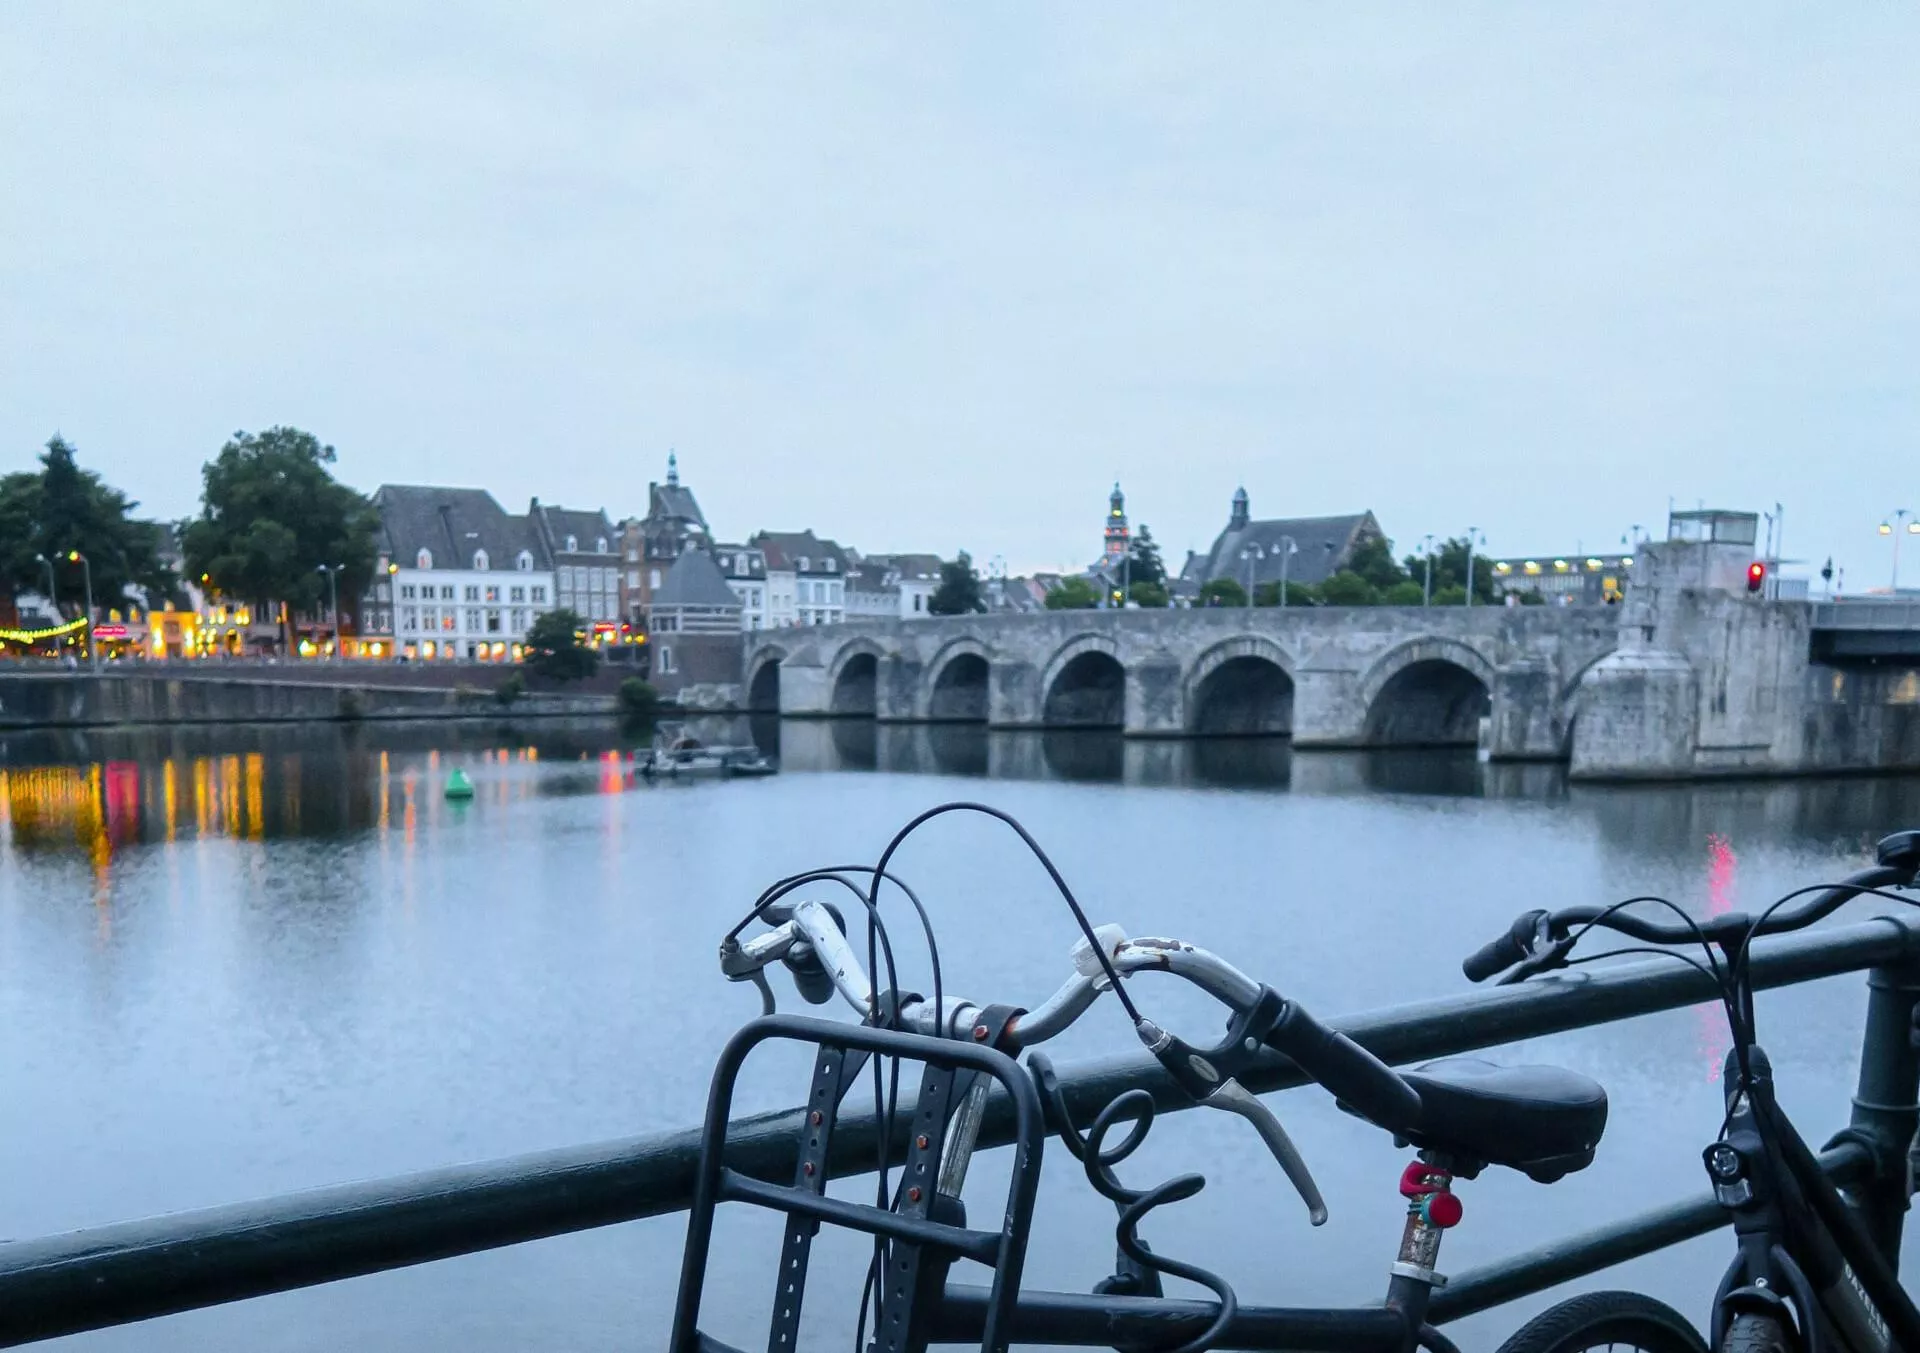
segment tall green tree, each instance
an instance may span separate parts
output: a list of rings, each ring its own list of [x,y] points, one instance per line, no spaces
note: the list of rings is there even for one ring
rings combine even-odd
[[[928,601],[928,611],[935,615],[955,615],[976,613],[986,610],[979,580],[969,554],[965,550],[959,552],[955,560],[943,563],[941,567],[941,582]]]
[[[1046,594],[1043,604],[1049,610],[1086,609],[1094,608],[1098,603],[1098,594],[1086,578],[1079,576],[1070,576],[1062,579],[1061,583]]]
[[[560,680],[577,680],[591,676],[597,668],[600,655],[587,641],[584,633],[587,622],[573,610],[559,609],[539,614],[529,629],[524,647],[524,665],[538,674]]]
[[[1136,587],[1142,584],[1153,584],[1164,588],[1168,577],[1157,543],[1153,538],[1149,527],[1143,523],[1130,542],[1127,576],[1130,586]]]
[[[1466,595],[1466,574],[1469,555],[1469,544],[1466,538],[1453,538],[1444,542],[1435,553],[1433,561],[1433,604],[1464,604]],[[1472,555],[1473,579],[1472,593],[1475,604],[1492,604],[1495,598],[1496,587],[1491,558],[1476,553]],[[1443,601],[1440,594],[1448,591],[1449,600]]]
[[[329,594],[322,567],[339,565],[338,592],[343,612],[351,612],[369,582],[374,563],[378,517],[367,498],[333,478],[336,451],[306,431],[278,425],[256,435],[238,431],[203,469],[202,512],[186,529],[182,543],[190,574],[205,577],[223,593],[248,602],[261,614],[275,602],[286,602],[290,609],[315,610]]]
[[[1382,537],[1373,537],[1363,542],[1352,551],[1344,569],[1356,575],[1375,591],[1384,593],[1410,578],[1407,569],[1393,557],[1392,542]]]
[[[96,608],[103,612],[125,606],[129,587],[151,604],[169,592],[174,580],[160,559],[161,527],[134,514],[138,504],[103,481],[97,473],[80,468],[73,445],[56,435],[47,443],[37,471],[16,472],[0,478],[0,584],[11,591],[46,590],[46,571],[36,555],[53,561],[62,612],[77,616],[84,606],[86,571],[69,557],[76,551],[86,557]]]

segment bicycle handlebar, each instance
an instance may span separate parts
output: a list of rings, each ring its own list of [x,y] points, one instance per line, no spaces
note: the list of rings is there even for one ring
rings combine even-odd
[[[1807,927],[1828,916],[1846,902],[1873,888],[1912,886],[1920,872],[1920,831],[1906,831],[1883,838],[1877,846],[1877,865],[1855,873],[1803,901],[1757,922],[1745,912],[1734,912],[1688,924],[1653,919],[1622,909],[1585,905],[1549,912],[1536,909],[1520,915],[1506,934],[1486,944],[1465,960],[1461,969],[1469,981],[1478,982],[1515,968],[1508,980],[1561,965],[1576,928],[1591,926],[1606,928],[1646,944],[1668,946],[1697,944],[1702,938],[1722,947],[1743,943],[1748,937],[1784,933]]]

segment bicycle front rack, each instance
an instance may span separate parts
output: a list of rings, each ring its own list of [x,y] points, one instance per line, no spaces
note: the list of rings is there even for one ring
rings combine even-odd
[[[1008,1344],[1040,1169],[1044,1136],[1042,1112],[1032,1082],[1013,1059],[989,1046],[777,1013],[754,1020],[729,1040],[716,1068],[703,1130],[670,1347],[676,1353],[739,1353],[697,1327],[717,1204],[728,1201],[751,1203],[788,1214],[767,1345],[769,1353],[791,1353],[795,1350],[812,1241],[822,1221],[891,1240],[886,1272],[880,1275],[878,1319],[871,1346],[878,1353],[903,1353],[925,1345],[928,1314],[943,1292],[947,1270],[954,1258],[971,1258],[993,1269],[980,1348],[985,1353],[1004,1353]],[[832,1141],[841,1102],[870,1056],[924,1064],[919,1099],[899,1117],[908,1138],[900,1183],[888,1208],[831,1198],[825,1192]],[[727,1134],[736,1079],[748,1053],[771,1038],[812,1044],[818,1048],[810,1091],[800,1118],[792,1184],[774,1184],[726,1165]],[[938,1193],[937,1185],[951,1112],[980,1076],[992,1076],[1009,1094],[1015,1112],[1015,1159],[1003,1221],[998,1232],[968,1229],[960,1202]]]

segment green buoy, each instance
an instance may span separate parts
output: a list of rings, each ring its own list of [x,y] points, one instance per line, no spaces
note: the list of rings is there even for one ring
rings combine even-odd
[[[445,790],[445,798],[452,800],[466,800],[474,797],[474,787],[464,770],[456,768],[450,773]]]

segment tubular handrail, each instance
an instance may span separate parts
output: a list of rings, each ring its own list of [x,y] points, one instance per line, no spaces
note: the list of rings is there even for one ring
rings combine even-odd
[[[0,1244],[0,1346],[11,1346],[684,1210],[691,1200],[701,1133],[686,1129],[355,1183]],[[1708,978],[1678,963],[1656,959],[1397,1007],[1328,1022],[1390,1065],[1457,1053],[1715,1000]],[[1755,944],[1750,965],[1755,989],[1779,987],[1865,969],[1920,963],[1920,922],[1881,917]],[[1068,1109],[1082,1123],[1124,1089],[1144,1088],[1164,1113],[1194,1104],[1147,1053],[1134,1052],[1064,1067],[1059,1078]],[[727,1165],[743,1174],[779,1181],[794,1171],[800,1109],[744,1118],[728,1135]],[[881,1125],[871,1111],[849,1110],[840,1116],[826,1170],[830,1178],[873,1170]],[[1243,1077],[1247,1088],[1263,1094],[1304,1084],[1298,1069],[1276,1054]],[[1012,1107],[1003,1091],[989,1098],[979,1146],[1005,1145],[1013,1135]],[[896,1160],[904,1157],[912,1114],[904,1103],[892,1148]],[[1704,1224],[1704,1213],[1688,1212],[1688,1225]]]

